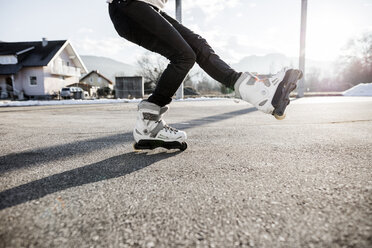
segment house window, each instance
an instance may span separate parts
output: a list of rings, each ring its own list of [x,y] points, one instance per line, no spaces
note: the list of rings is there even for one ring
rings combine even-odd
[[[67,66],[70,66],[70,62],[66,61],[68,62],[66,62]]]
[[[35,76],[30,76],[30,85],[33,86],[37,85],[37,77]]]

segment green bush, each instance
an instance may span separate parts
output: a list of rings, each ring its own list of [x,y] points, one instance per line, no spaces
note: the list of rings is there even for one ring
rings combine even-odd
[[[107,96],[112,94],[112,90],[108,87],[103,87],[105,88],[99,88],[97,91],[98,98],[99,97],[107,97]]]

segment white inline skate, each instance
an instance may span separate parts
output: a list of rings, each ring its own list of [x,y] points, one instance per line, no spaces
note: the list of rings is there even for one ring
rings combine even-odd
[[[179,149],[183,151],[188,147],[186,142],[187,136],[185,132],[178,130],[167,125],[162,118],[169,108],[168,106],[161,107],[153,103],[144,100],[139,103],[138,108],[138,115],[135,127],[133,131],[134,138],[136,143],[134,145],[134,149],[138,150],[147,149],[154,149],[160,147],[168,149]]]
[[[260,79],[256,76],[248,72],[242,74],[234,85],[236,97],[244,100],[254,105],[259,110],[265,113],[274,115],[276,119],[281,120],[285,118],[285,110],[290,101],[289,98],[289,94],[296,88],[298,80],[302,78],[302,71],[295,69],[284,68],[276,74],[268,78]]]

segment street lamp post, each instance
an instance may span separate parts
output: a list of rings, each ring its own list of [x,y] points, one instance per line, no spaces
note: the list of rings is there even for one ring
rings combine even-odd
[[[182,0],[176,0],[176,16],[177,22],[178,20],[181,24],[182,22]]]
[[[182,23],[182,0],[177,0],[175,1],[176,5],[176,18],[178,22]],[[182,83],[178,89],[176,93],[176,99],[183,99],[184,97],[184,88],[183,81]]]
[[[302,97],[304,96],[305,84],[305,51],[306,35],[306,31],[307,11],[307,0],[302,0],[301,9],[301,22],[300,43],[300,48],[299,65],[299,69],[303,72],[303,76],[299,83],[297,93],[297,97]]]

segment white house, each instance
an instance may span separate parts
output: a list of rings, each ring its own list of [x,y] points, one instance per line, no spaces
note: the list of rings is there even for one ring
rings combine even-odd
[[[98,70],[94,70],[92,71],[80,79],[80,83],[86,84],[94,86],[101,88],[108,87],[112,90],[113,88],[113,82],[109,79],[100,73],[99,72]]]
[[[79,78],[88,72],[83,62],[68,40],[47,41],[45,38],[41,41],[37,42],[0,42],[0,98],[7,98],[12,95],[21,99],[25,96],[31,98],[46,98],[58,94],[62,87],[75,83],[79,83]]]

